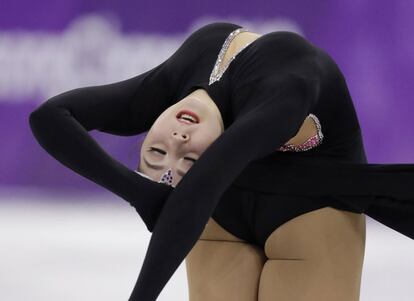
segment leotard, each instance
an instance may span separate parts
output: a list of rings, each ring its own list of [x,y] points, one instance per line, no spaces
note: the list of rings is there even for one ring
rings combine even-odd
[[[414,193],[412,187],[414,171],[414,164],[367,164],[363,146],[360,125],[344,78],[338,67],[328,54],[298,34],[286,31],[270,32],[259,37],[239,52],[220,76],[211,76],[219,54],[230,34],[243,26],[231,23],[218,22],[208,24],[193,32],[169,58],[154,68],[132,78],[111,84],[74,89],[50,98],[32,112],[29,118],[30,127],[39,144],[56,159],[69,168],[120,196],[136,209],[152,234],[142,267],[130,299],[142,301],[155,300],[165,285],[197,241],[211,215],[231,233],[260,245],[274,228],[293,217],[320,207],[329,206],[366,214],[409,237],[414,238]],[[88,131],[95,130],[112,134],[129,136],[147,132],[161,113],[196,89],[204,89],[217,105],[223,118],[224,132],[208,147],[175,188],[144,178],[111,157],[89,136]],[[285,142],[295,135],[309,113],[316,115],[322,127],[323,141],[304,151],[282,151]]]

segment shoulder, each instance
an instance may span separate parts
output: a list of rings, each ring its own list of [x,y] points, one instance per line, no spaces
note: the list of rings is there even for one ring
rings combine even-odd
[[[305,55],[317,55],[317,47],[304,37],[297,33],[289,31],[277,31],[266,34],[266,43],[269,44],[272,49],[278,52],[282,52],[288,55],[298,54]]]
[[[191,35],[199,35],[220,31],[230,31],[241,27],[243,26],[234,23],[224,22],[211,22],[199,27],[198,27],[192,31]]]
[[[212,22],[192,29],[185,40],[183,44],[189,43],[206,41],[210,39],[214,39],[213,40],[226,35],[232,31],[238,28],[243,27],[237,24],[226,22]]]

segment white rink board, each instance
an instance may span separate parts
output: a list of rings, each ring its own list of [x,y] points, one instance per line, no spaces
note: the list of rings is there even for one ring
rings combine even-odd
[[[78,200],[57,195],[53,197],[39,193],[23,193],[13,193],[9,191],[0,198],[0,238],[1,242],[0,255],[0,301],[49,301],[98,300],[102,301],[127,300],[132,290],[139,273],[151,235],[133,208],[123,200],[109,194],[104,197],[84,197]],[[367,217],[367,238],[361,290],[361,301],[387,301],[391,300],[408,301],[414,300],[414,289],[412,280],[414,273],[414,241],[385,226]],[[165,287],[158,299],[162,301],[188,300],[185,262],[183,262]]]

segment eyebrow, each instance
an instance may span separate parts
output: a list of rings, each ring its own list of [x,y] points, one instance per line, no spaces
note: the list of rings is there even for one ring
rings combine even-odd
[[[164,166],[160,165],[156,165],[152,164],[148,161],[147,160],[144,155],[143,157],[144,161],[148,167],[156,170],[160,170],[165,168]],[[177,168],[177,173],[182,177],[184,177],[185,173],[182,170],[178,169]]]

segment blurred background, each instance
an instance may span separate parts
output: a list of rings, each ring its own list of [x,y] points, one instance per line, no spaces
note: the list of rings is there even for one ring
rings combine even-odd
[[[359,0],[355,1],[254,1],[150,1],[62,0],[22,1],[0,0],[0,272],[0,301],[43,300],[127,300],[138,276],[150,236],[135,210],[119,197],[64,167],[41,148],[32,135],[28,123],[28,114],[51,96],[77,87],[110,83],[131,77],[148,70],[168,58],[193,31],[207,23],[219,21],[236,23],[262,34],[273,31],[286,30],[297,32],[329,53],[343,71],[360,120],[369,163],[414,163],[413,115],[414,73],[414,1]],[[411,279],[414,272],[414,244],[412,240],[367,217],[367,242],[361,292],[361,301],[414,300],[414,291]],[[145,133],[131,137],[120,137],[91,130],[91,135],[111,156],[133,169],[139,162],[139,147]],[[188,300],[184,261],[161,293],[159,300]]]

